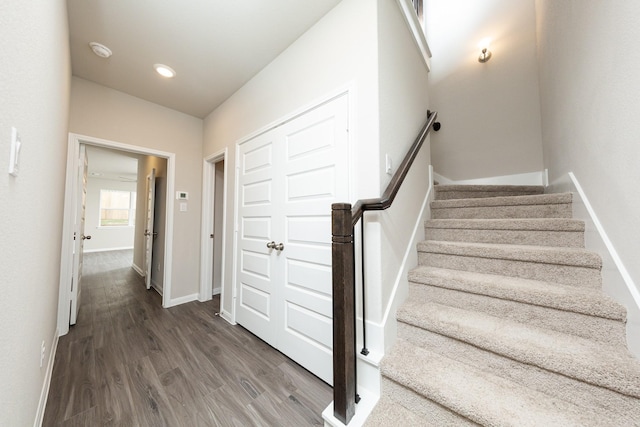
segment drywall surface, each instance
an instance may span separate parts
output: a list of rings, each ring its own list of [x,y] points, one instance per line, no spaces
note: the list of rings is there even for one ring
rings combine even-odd
[[[381,192],[385,189],[416,137],[426,119],[429,100],[428,93],[428,72],[408,26],[396,1],[378,0],[378,26],[380,155],[379,172],[381,176]],[[380,214],[370,213],[366,214],[370,221],[378,221],[381,233],[379,259],[367,259],[368,319],[373,322],[381,322],[400,273],[407,246],[411,241],[416,219],[420,217],[422,204],[429,186],[428,177],[430,158],[430,141],[426,141],[392,207]],[[391,159],[391,174],[386,173],[385,155]],[[406,287],[406,276],[402,281]]]
[[[439,111],[443,129],[432,137],[432,163],[436,172],[455,181],[542,171],[542,152],[536,50],[535,13],[534,0],[425,0],[425,14],[427,21],[427,38],[432,54],[429,90],[432,110]],[[484,64],[477,61],[480,51],[478,43],[486,37],[493,39],[490,46],[492,58]]]
[[[0,426],[29,426],[44,409],[41,397],[52,358],[51,349],[57,337],[56,331],[60,264],[60,250],[65,174],[70,75],[66,5],[64,0],[6,0],[0,3],[0,125],[0,231],[0,256],[2,297],[0,301],[0,368],[2,372],[0,383]],[[8,175],[11,127],[16,127],[22,140],[18,177]],[[45,345],[43,366],[39,365],[42,341]]]
[[[90,240],[84,240],[84,252],[95,252],[109,250],[129,248],[133,248],[134,240],[134,225],[128,226],[112,226],[100,227],[100,198],[101,190],[116,190],[121,191],[136,192],[136,182],[126,182],[89,177],[87,181],[87,187],[85,211],[85,221],[84,234],[92,236]]]
[[[176,154],[175,183],[175,191],[187,191],[189,195],[188,208],[186,212],[179,211],[179,203],[175,203],[173,237],[172,283],[170,299],[175,299],[197,293],[199,288],[200,214],[201,210],[202,175],[202,120],[131,96],[88,81],[74,77],[72,81],[69,127],[70,132],[127,144],[159,150]]]
[[[640,283],[640,220],[640,199],[638,195],[640,147],[638,143],[640,104],[640,52],[637,48],[640,32],[637,19],[640,14],[640,3],[628,1],[612,4],[593,0],[569,0],[560,2],[545,0],[538,0],[536,4],[538,28],[539,64],[544,153],[544,162],[549,171],[550,183],[571,172],[575,175],[606,233],[637,288]]]
[[[330,94],[335,94],[350,88],[349,100],[352,117],[349,130],[353,154],[358,160],[351,169],[352,203],[359,198],[379,196],[378,117],[376,3],[368,0],[344,0],[269,65],[205,119],[203,158],[229,147],[228,170],[234,171],[236,167],[235,151],[236,143],[259,130],[276,123],[282,118],[311,105]],[[234,247],[234,231],[235,215],[233,197],[235,186],[235,173],[230,173],[226,185],[229,198],[227,205],[227,225],[225,245],[231,255]],[[232,290],[233,256],[228,256],[225,262],[224,295],[220,306],[225,317],[233,310]]]

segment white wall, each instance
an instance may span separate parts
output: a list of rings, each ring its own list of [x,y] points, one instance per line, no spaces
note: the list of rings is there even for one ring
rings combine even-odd
[[[92,252],[128,248],[133,248],[134,240],[134,226],[102,227],[99,226],[100,214],[100,190],[108,190],[137,191],[137,186],[136,182],[125,182],[92,177],[88,177],[87,184],[85,215],[85,224],[84,235],[91,235],[92,239],[84,241],[84,252]]]
[[[198,292],[199,283],[200,222],[202,183],[201,173],[202,167],[202,120],[131,96],[88,81],[74,77],[72,81],[69,127],[70,132],[127,144],[150,148],[176,154],[175,190],[189,192],[188,212],[179,212],[179,203],[175,203],[173,238],[172,282],[170,299],[191,296]]]
[[[425,14],[427,21],[427,39],[433,55],[429,89],[432,109],[438,111],[442,129],[432,137],[432,162],[436,172],[452,180],[462,180],[542,171],[542,152],[536,52],[535,13],[534,0],[425,0]],[[482,64],[477,61],[480,51],[477,44],[485,37],[493,38],[490,49],[493,55],[489,62]]]
[[[351,139],[357,143],[353,154],[358,158],[356,167],[352,168],[355,192],[353,201],[363,197],[379,195],[379,183],[378,172],[379,158],[377,149],[372,150],[371,145],[376,146],[378,138],[378,107],[376,32],[376,3],[369,0],[344,0],[313,27],[256,76],[205,119],[203,156],[207,157],[228,147],[231,154],[226,160],[229,171],[235,171],[235,145],[239,140],[260,129],[328,94],[350,85],[353,89],[350,108],[355,112],[350,128]],[[229,173],[227,185],[229,199],[227,206],[226,247],[230,256],[226,257],[224,299],[221,303],[222,315],[229,316],[232,311],[232,284],[233,260],[232,251],[233,245],[234,203],[235,173]]]
[[[34,424],[52,347],[56,337],[61,232],[66,156],[70,69],[66,9],[64,0],[37,0],[25,2],[20,0],[6,0],[0,3],[0,115],[0,210],[1,224],[0,255],[2,297],[0,301],[0,369],[2,373],[0,384],[0,424],[8,426],[26,426]],[[7,174],[11,126],[17,127],[22,139],[19,177],[13,177]],[[45,348],[44,367],[40,368],[40,347],[44,340]]]
[[[562,1],[538,0],[536,4],[538,23],[539,66],[545,167],[549,168],[550,182],[561,180],[568,172],[573,172],[632,279],[631,286],[637,289],[640,282],[640,265],[638,258],[640,251],[640,199],[638,195],[640,147],[637,140],[640,133],[640,72],[640,52],[637,48],[640,32],[637,19],[640,14],[640,2],[622,1],[614,4],[593,0],[570,0]]]
[[[378,167],[381,178],[381,193],[393,176],[385,173],[385,154],[389,154],[392,161],[392,173],[396,171],[426,119],[429,100],[428,91],[428,71],[400,9],[395,0],[378,0],[378,39],[380,158]],[[367,319],[384,327],[389,319],[384,317],[392,301],[393,293],[399,290],[402,297],[406,294],[407,279],[403,264],[408,249],[412,255],[413,266],[417,265],[417,253],[411,243],[415,223],[420,216],[423,203],[429,184],[430,144],[426,141],[412,169],[391,208],[381,213],[366,213],[368,227],[379,230],[380,236],[379,253],[367,257]],[[383,352],[395,340],[387,332],[384,343],[378,339],[370,340],[369,348]],[[395,322],[394,311],[390,315],[390,321]]]

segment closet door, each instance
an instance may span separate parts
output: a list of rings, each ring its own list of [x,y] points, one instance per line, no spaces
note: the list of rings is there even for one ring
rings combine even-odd
[[[277,131],[272,131],[255,138],[239,146],[238,153],[238,188],[237,225],[238,229],[237,276],[238,287],[236,317],[237,322],[274,347],[277,328],[274,319],[274,298],[278,297],[276,288],[282,280],[276,276],[281,273],[276,264],[278,260],[273,254],[274,250],[267,247],[268,243],[283,233],[274,227],[281,227],[276,200],[280,199],[281,186],[276,182],[279,178],[276,172],[278,166],[275,162]]]
[[[328,383],[332,383],[332,286],[331,263],[331,204],[338,201],[348,201],[348,110],[347,97],[343,96],[307,112],[239,146],[238,155],[238,273],[237,322],[297,362]]]
[[[343,96],[304,115],[286,125],[284,129],[284,167],[284,191],[281,209],[284,226],[284,249],[280,254],[284,269],[282,298],[278,300],[281,313],[278,336],[278,349],[328,383],[332,384],[332,283],[331,260],[331,203],[349,201],[348,160],[347,97]]]

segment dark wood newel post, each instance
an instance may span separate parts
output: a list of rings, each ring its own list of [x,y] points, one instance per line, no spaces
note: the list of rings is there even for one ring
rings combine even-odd
[[[334,416],[344,424],[348,424],[355,413],[356,368],[355,363],[355,273],[354,242],[351,205],[347,203],[334,203],[332,207],[332,259],[333,281],[332,289],[333,293],[333,379],[334,401]]]

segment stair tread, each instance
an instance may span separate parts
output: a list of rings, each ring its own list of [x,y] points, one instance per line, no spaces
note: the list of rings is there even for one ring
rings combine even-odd
[[[447,269],[425,266],[419,266],[409,272],[408,279],[411,282],[483,295],[540,306],[621,321],[626,319],[626,308],[600,291],[587,288],[577,288],[573,286],[508,276]]]
[[[528,426],[551,425],[575,426],[600,425],[619,425],[618,420],[614,419],[610,413],[604,413],[592,408],[582,408],[568,402],[522,386],[516,383],[419,347],[400,339],[383,363],[382,369],[385,376],[456,412],[482,425],[509,425]]]
[[[419,252],[425,252],[483,258],[496,258],[506,260],[521,261],[592,268],[601,269],[602,264],[601,257],[596,253],[580,248],[576,248],[541,246],[486,243],[473,243],[450,241],[443,241],[427,240],[418,243],[417,248]]]
[[[572,193],[556,193],[554,194],[526,195],[520,196],[505,196],[482,198],[471,198],[443,200],[435,200],[431,202],[432,209],[445,208],[485,207],[509,206],[530,205],[553,204],[567,204],[572,202]]]
[[[398,311],[397,316],[398,320],[430,331],[457,339],[515,360],[622,393],[629,396],[640,397],[640,365],[628,352],[625,348],[600,344],[588,339],[536,327],[482,313],[455,308],[435,303],[421,303],[409,299]]]
[[[519,219],[430,219],[425,222],[425,227],[430,228],[453,229],[488,230],[511,230],[534,231],[575,231],[579,232],[585,230],[584,221],[562,218],[545,218]]]

